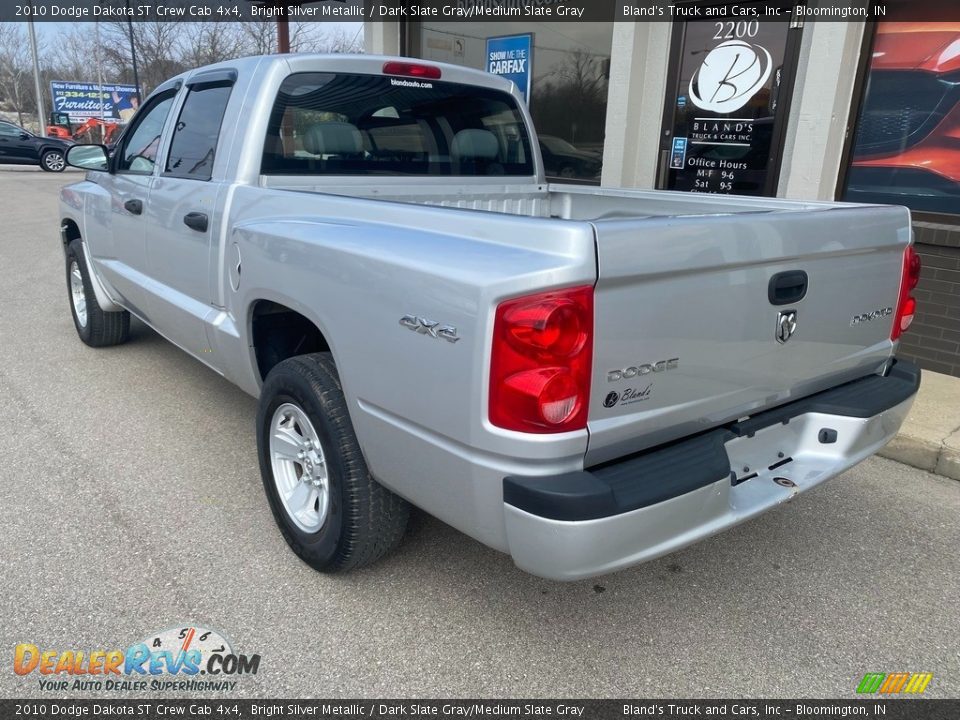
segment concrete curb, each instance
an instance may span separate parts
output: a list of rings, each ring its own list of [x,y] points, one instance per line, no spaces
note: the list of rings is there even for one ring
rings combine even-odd
[[[920,390],[912,408],[897,437],[877,454],[884,457],[956,480],[960,480],[960,378],[924,370]]]

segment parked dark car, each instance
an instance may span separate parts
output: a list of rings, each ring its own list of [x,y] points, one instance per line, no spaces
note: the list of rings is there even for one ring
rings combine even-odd
[[[12,123],[0,121],[0,164],[38,165],[46,172],[61,172],[66,168],[65,151],[74,143],[54,138],[37,136]]]
[[[590,179],[598,179],[602,166],[602,156],[598,153],[580,149],[563,139],[555,136],[541,135],[539,139],[540,149],[547,177]]]

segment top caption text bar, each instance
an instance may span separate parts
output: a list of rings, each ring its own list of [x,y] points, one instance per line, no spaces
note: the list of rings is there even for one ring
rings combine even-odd
[[[230,0],[33,0],[4,0],[0,6],[0,21],[85,22],[128,20],[135,22],[261,21],[276,19],[281,12],[295,22],[476,21],[600,22],[607,21],[645,22],[751,20],[806,22],[858,22],[887,19],[944,22],[960,20],[960,2],[907,3],[902,0],[875,3],[868,0],[820,0],[804,3],[774,0],[767,2],[673,2],[662,0],[322,0],[280,9],[272,1]]]

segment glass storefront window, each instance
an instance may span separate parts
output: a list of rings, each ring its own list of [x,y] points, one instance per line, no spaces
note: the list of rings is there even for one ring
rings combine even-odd
[[[660,170],[662,188],[696,192],[771,196],[776,195],[783,131],[789,112],[789,88],[798,44],[797,31],[788,20],[766,19],[762,13],[773,4],[752,5],[760,19],[732,21],[694,21],[675,26],[673,52],[679,55],[677,73],[669,88],[665,103],[667,121],[662,138],[661,155],[669,161]]]
[[[960,23],[902,22],[895,19],[878,23],[874,39],[865,90],[856,125],[852,153],[843,200],[898,204],[921,212],[960,214]]]
[[[548,179],[567,182],[599,183],[602,163],[613,23],[460,22],[431,22],[420,25],[418,43],[411,50],[420,58],[486,69],[487,39],[532,33],[530,110],[539,139]]]

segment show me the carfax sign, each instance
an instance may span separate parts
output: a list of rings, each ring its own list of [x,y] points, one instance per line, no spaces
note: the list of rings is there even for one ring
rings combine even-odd
[[[514,82],[520,90],[525,101],[529,102],[532,76],[532,69],[534,38],[532,33],[487,38],[486,43],[485,70],[493,74],[498,75]]]
[[[103,84],[69,81],[50,81],[54,112],[67,113],[73,123],[83,122],[92,117],[124,122],[129,121],[139,104],[139,98],[136,86],[121,84]]]

